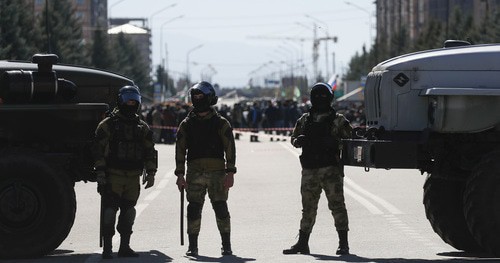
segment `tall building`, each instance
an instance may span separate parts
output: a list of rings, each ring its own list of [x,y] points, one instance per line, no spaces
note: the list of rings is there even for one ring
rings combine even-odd
[[[409,38],[408,40],[412,42],[417,40],[419,35],[424,28],[427,22],[434,20],[443,22],[445,26],[446,36],[449,29],[448,25],[455,9],[458,7],[464,16],[471,16],[475,25],[479,25],[482,21],[485,14],[494,15],[500,7],[500,0],[410,0],[376,0],[377,32],[377,38],[376,40],[378,44],[386,44],[389,49],[391,43],[390,39],[404,28],[407,32]]]
[[[82,29],[83,37],[86,43],[91,43],[93,39],[93,33],[94,29],[99,28],[107,28],[108,24],[107,20],[107,0],[66,0],[71,2],[75,10],[75,14],[77,18],[79,18],[82,24]],[[31,0],[34,4],[34,11],[35,15],[41,15],[44,10],[46,6],[46,0]]]
[[[118,34],[122,33],[126,35],[137,47],[144,65],[148,65],[148,72],[151,72],[152,68],[151,34],[151,32],[145,25],[147,19],[141,18],[110,18],[109,22],[110,26],[108,33],[111,37],[111,39],[115,38]],[[137,22],[141,22],[138,25]]]

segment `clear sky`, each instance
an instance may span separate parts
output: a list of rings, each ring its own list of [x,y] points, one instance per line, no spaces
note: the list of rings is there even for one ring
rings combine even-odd
[[[310,77],[314,74],[313,51],[314,27],[318,38],[337,37],[336,43],[331,40],[319,42],[318,51],[317,70],[323,75],[343,74],[350,59],[357,52],[361,52],[363,46],[371,47],[371,41],[375,36],[375,5],[372,0],[202,0],[108,0],[108,15],[112,18],[124,17],[145,18],[149,20],[148,27],[152,28],[152,56],[154,68],[162,62],[177,77],[189,73],[193,82],[204,78],[223,87],[245,87],[251,77],[256,82],[276,78],[283,73],[306,74]]]

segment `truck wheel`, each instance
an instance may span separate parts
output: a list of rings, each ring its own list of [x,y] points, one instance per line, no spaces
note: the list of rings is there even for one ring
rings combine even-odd
[[[43,256],[51,252],[60,245],[69,233],[74,221],[76,209],[76,200],[73,185],[59,175],[45,163],[32,156],[24,154],[8,154],[0,157],[0,258],[27,258]]]
[[[463,208],[463,201],[464,183],[459,181],[455,181],[429,176],[424,185],[424,196],[423,200],[426,216],[435,232],[448,244],[459,250],[470,252],[476,252],[481,250],[479,246],[472,236],[466,223]]]
[[[468,180],[464,197],[465,216],[470,229],[478,243],[487,251],[497,256],[500,256],[500,221],[500,191],[500,152],[493,152],[485,156],[476,167],[471,178]]]

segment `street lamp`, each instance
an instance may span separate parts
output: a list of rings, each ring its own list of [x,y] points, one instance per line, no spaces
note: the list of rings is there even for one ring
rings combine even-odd
[[[203,44],[201,44],[199,45],[194,47],[189,50],[186,54],[186,80],[188,83],[188,85],[190,80],[189,65],[189,57],[192,52],[203,47]]]
[[[110,5],[108,9],[109,17],[111,17],[111,9],[122,2],[126,0],[120,0],[114,3],[115,4]],[[48,2],[48,1],[49,0],[45,1]]]
[[[350,5],[368,14],[369,24],[369,33],[370,45],[371,45],[373,41],[372,36],[372,16],[370,12],[364,8],[361,7],[353,3],[346,1],[345,0],[345,4]]]
[[[174,7],[178,4],[176,3],[174,3],[161,9],[152,14],[149,19],[150,28],[153,29],[153,17],[166,10],[167,9]]]
[[[163,27],[167,24],[175,20],[183,17],[183,15],[182,15],[175,17],[163,23],[160,27],[160,63],[162,71],[161,73],[163,76],[163,71],[167,72],[168,73],[168,69],[166,69],[165,64],[165,60],[168,59],[166,53],[165,55],[166,59],[163,58],[163,49],[162,51],[163,45]],[[163,82],[162,80],[162,83],[160,83],[161,87],[161,100],[163,103],[164,99],[164,96],[166,87]],[[168,74],[167,75],[167,79],[166,82],[168,86]]]
[[[171,19],[164,22],[160,27],[160,61],[162,66],[164,66],[163,52],[162,47],[163,49],[163,28],[165,25],[170,23],[174,21],[183,17],[185,16],[183,15],[179,15],[179,16],[172,18]]]

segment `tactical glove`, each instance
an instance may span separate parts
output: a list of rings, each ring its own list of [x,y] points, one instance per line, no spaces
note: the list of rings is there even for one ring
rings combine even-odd
[[[153,186],[155,181],[155,174],[153,173],[149,173],[151,174],[147,174],[144,182],[142,183],[145,184],[146,184],[145,189],[147,189]]]
[[[299,135],[295,140],[293,144],[294,146],[294,147],[298,148],[303,147],[306,143],[307,139],[305,135]]]
[[[107,182],[105,172],[103,171],[97,171],[96,174],[96,181],[98,185],[106,185]]]
[[[104,171],[97,171],[96,173],[97,191],[97,192],[101,194],[104,192],[107,182],[106,176]]]

